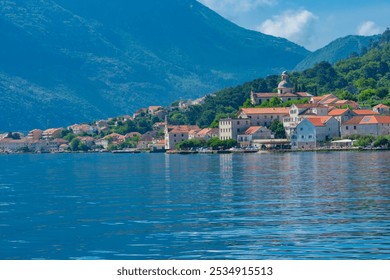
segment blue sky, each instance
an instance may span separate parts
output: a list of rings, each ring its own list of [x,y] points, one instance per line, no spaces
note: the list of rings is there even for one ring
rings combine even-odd
[[[197,0],[233,22],[245,28],[288,39],[313,51],[326,45],[335,39],[349,35],[370,35],[382,33],[388,27],[390,27],[390,0],[320,0],[318,1],[300,0]]]

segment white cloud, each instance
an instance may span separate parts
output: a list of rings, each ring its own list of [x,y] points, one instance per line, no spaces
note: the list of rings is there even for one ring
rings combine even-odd
[[[312,31],[313,23],[319,18],[311,12],[307,10],[299,10],[297,11],[286,11],[280,15],[273,16],[272,18],[265,21],[256,29],[259,31],[271,35],[285,38],[289,40],[297,43],[302,45],[306,45],[310,43],[314,36],[314,34]]]
[[[201,3],[213,10],[225,16],[233,15],[239,13],[245,13],[257,8],[261,6],[271,6],[277,3],[279,0],[197,0]]]
[[[363,23],[358,27],[358,35],[360,35],[367,36],[381,33],[381,31],[379,27],[372,21],[367,21]]]

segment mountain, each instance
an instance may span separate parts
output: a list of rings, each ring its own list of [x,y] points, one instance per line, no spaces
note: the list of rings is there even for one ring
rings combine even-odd
[[[363,36],[352,35],[337,39],[333,41],[326,46],[310,54],[305,58],[295,67],[294,71],[301,71],[312,67],[319,62],[326,61],[333,64],[341,60],[345,59],[354,54],[361,54],[362,52],[366,52],[372,42],[379,41],[380,35],[368,36]]]
[[[60,126],[123,114],[129,114],[141,107],[151,105],[166,105],[180,98],[195,98],[225,87],[258,77],[291,69],[310,53],[306,49],[283,39],[240,28],[194,0],[135,0],[131,1],[123,0],[97,1],[91,0],[0,0],[0,131],[15,130],[26,130],[36,127],[42,128]]]

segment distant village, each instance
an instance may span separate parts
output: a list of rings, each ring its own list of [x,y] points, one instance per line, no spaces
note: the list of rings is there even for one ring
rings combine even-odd
[[[380,104],[372,108],[360,108],[359,104],[350,100],[341,100],[331,93],[321,96],[313,96],[306,92],[295,92],[287,73],[283,71],[277,92],[267,93],[251,93],[251,102],[255,107],[276,97],[283,101],[308,99],[308,103],[300,104],[295,104],[290,107],[262,108],[243,108],[239,110],[236,117],[219,120],[219,128],[200,128],[195,125],[170,125],[167,116],[171,110],[186,110],[189,106],[200,105],[204,102],[204,97],[193,101],[180,102],[177,106],[166,107],[158,106],[152,106],[140,109],[131,116],[129,115],[97,121],[91,124],[74,124],[65,128],[33,129],[26,135],[20,132],[11,132],[0,134],[0,153],[53,153],[75,151],[75,150],[100,152],[104,151],[121,152],[136,152],[145,151],[154,152],[173,151],[177,149],[179,143],[193,139],[202,139],[206,141],[216,138],[223,141],[232,139],[236,141],[236,150],[288,149],[293,150],[303,150],[323,148],[348,148],[353,146],[353,139],[348,138],[354,135],[368,135],[376,137],[383,135],[390,135],[390,107]],[[104,131],[108,131],[110,125],[119,125],[128,120],[134,120],[146,113],[160,121],[153,123],[153,129],[142,134],[138,132],[130,132],[125,134],[113,133],[100,137]],[[286,137],[278,139],[268,127],[276,120],[283,124]],[[68,132],[75,136],[71,140],[65,136]],[[74,149],[75,141],[82,149]],[[133,144],[130,149],[127,144],[130,140]]]

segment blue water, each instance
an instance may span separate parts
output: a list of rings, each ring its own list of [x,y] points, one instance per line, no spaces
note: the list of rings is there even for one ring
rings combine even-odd
[[[160,154],[76,154],[0,155],[0,259],[262,259],[390,259],[390,152],[309,152],[278,154],[170,155]]]

